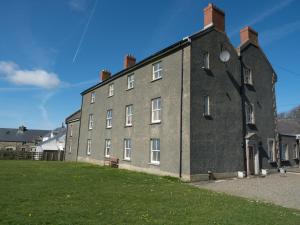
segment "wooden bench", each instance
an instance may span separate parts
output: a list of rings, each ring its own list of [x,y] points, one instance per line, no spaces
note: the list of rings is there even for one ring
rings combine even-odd
[[[106,158],[104,160],[104,165],[107,165],[114,168],[118,168],[119,161],[120,160],[116,157],[110,156],[112,157]]]

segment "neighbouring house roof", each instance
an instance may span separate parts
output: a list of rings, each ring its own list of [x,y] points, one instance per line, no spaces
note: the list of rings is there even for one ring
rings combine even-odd
[[[34,142],[37,140],[41,140],[41,137],[48,133],[50,131],[48,130],[40,130],[26,129],[26,127],[22,126],[18,128],[20,129],[8,128],[0,128],[0,141],[3,142]]]
[[[53,131],[54,135],[54,136],[48,139],[47,140],[40,143],[39,146],[43,150],[59,150],[59,146],[60,144],[64,145],[61,147],[64,148],[65,138],[66,132],[66,128],[62,127],[58,128],[56,128],[56,129],[50,132],[51,134]]]
[[[81,95],[88,93],[93,90],[97,89],[97,88],[106,84],[116,79],[145,65],[160,58],[161,57],[176,51],[186,46],[190,45],[190,39],[193,39],[199,37],[208,33],[214,30],[215,30],[215,28],[213,24],[212,26],[211,26],[200,31],[190,36],[188,36],[177,42],[153,54],[137,63],[133,66],[122,70],[113,75],[108,79],[100,82],[82,92]]]
[[[277,127],[278,131],[280,134],[291,135],[296,136],[294,135],[300,134],[300,121],[293,119],[279,119],[277,122]]]
[[[79,110],[75,112],[74,113],[67,117],[65,121],[66,123],[67,124],[73,121],[80,120],[81,114],[81,110]]]

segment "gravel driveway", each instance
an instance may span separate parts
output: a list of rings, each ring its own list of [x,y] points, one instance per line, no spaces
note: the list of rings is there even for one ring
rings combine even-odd
[[[280,174],[272,174],[265,177],[257,177],[240,179],[224,180],[219,180],[212,182],[197,182],[191,184],[203,188],[219,192],[224,192],[230,194],[262,201],[271,202],[275,204],[290,208],[300,209],[300,173],[287,173],[286,176],[280,176]]]

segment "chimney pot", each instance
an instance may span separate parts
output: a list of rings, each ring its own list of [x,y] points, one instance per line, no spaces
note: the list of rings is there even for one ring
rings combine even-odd
[[[247,26],[241,30],[240,31],[240,36],[241,44],[243,44],[249,41],[253,44],[257,46],[258,46],[258,33],[250,27],[248,26]]]
[[[136,63],[136,58],[133,56],[129,54],[125,56],[124,61],[124,69],[126,69],[135,65]]]
[[[101,81],[104,81],[110,78],[111,76],[111,72],[110,72],[107,70],[102,70],[100,74],[100,77]]]
[[[213,25],[214,25],[217,30],[224,32],[225,30],[225,15],[224,11],[221,10],[211,3],[209,3],[209,5],[203,10],[204,12],[204,29],[205,29]]]

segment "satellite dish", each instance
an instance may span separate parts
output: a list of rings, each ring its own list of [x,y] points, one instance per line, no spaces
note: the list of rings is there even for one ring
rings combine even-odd
[[[229,51],[225,50],[223,50],[220,54],[220,56],[219,57],[222,62],[225,63],[229,61],[231,56],[230,55]]]

